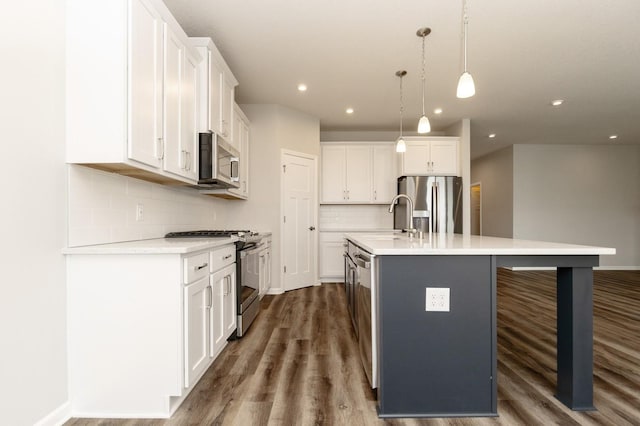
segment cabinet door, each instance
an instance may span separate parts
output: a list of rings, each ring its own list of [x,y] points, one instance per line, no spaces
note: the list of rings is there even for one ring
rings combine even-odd
[[[139,162],[158,168],[162,166],[163,150],[162,128],[163,118],[163,36],[164,24],[161,18],[154,8],[145,0],[132,0],[131,5],[129,25],[129,73],[128,77],[129,105],[128,125],[129,129],[128,142],[128,157]]]
[[[208,94],[208,107],[209,111],[208,124],[208,129],[218,134],[222,134],[221,123],[222,118],[221,101],[222,97],[221,88],[221,83],[223,78],[222,69],[215,60],[210,50],[208,53],[208,60],[209,76],[208,85],[209,89]]]
[[[345,154],[346,148],[343,146],[336,146],[326,145],[321,147],[322,162],[321,171],[321,202],[326,203],[338,202],[341,203],[346,201],[345,175],[346,165],[346,158]]]
[[[430,142],[431,172],[436,175],[459,175],[458,146],[458,142],[450,140],[435,140]]]
[[[221,124],[220,124],[222,136],[228,140],[233,144],[231,139],[232,127],[232,112],[234,100],[234,88],[232,84],[231,85],[222,73],[221,80]],[[236,150],[240,148],[235,145]]]
[[[195,182],[198,179],[197,172],[198,133],[197,128],[197,83],[198,61],[187,51],[185,52],[184,73],[181,83],[181,103],[182,107],[181,114],[181,150],[183,158],[181,164],[183,168],[184,176],[190,178]]]
[[[184,288],[184,315],[185,363],[185,379],[184,386],[187,388],[191,386],[208,365],[209,356],[208,352],[210,331],[210,313],[212,301],[211,288],[209,284],[209,277],[205,277],[194,283],[189,285]]]
[[[430,167],[430,141],[406,141],[406,152],[402,154],[402,166],[401,175],[426,175],[430,173],[429,167]]]
[[[223,269],[225,283],[223,304],[224,332],[225,339],[231,335],[236,330],[237,316],[236,284],[236,265],[232,264]]]
[[[346,146],[346,201],[352,203],[368,203],[371,199],[371,188],[372,184],[371,173],[371,151],[370,146]]]
[[[211,312],[211,331],[210,356],[215,357],[222,349],[225,345],[226,339],[224,331],[225,331],[224,318],[224,304],[227,281],[224,268],[223,269],[211,275],[211,282],[213,298]]]
[[[344,243],[341,239],[337,241],[320,241],[320,254],[319,258],[320,266],[320,278],[334,278],[337,280],[342,281],[341,277],[344,275],[344,259],[343,255],[345,250]]]
[[[271,272],[272,268],[271,263],[271,252],[270,245],[267,251],[266,250],[265,259],[265,270],[264,274],[265,284],[265,295],[270,290],[271,286]]]
[[[240,184],[240,188],[236,189],[230,189],[229,191],[245,199],[248,198],[249,190],[249,124],[243,118],[243,113],[235,103],[234,105],[234,122],[232,138],[234,145],[239,147],[240,153],[240,168],[239,172]]]
[[[164,56],[164,147],[165,151],[164,160],[164,169],[177,174],[182,174],[183,168],[181,163],[182,157],[180,126],[181,98],[181,78],[183,73],[184,47],[172,31],[165,27]]]
[[[394,166],[395,162],[395,145],[373,146],[373,170],[372,174],[373,182],[373,187],[372,202],[386,204],[391,202],[392,198],[396,195],[397,187],[396,175]]]

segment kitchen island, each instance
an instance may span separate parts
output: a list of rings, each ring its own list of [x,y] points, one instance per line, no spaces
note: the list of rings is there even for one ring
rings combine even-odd
[[[572,410],[593,410],[593,267],[599,266],[599,256],[615,254],[615,249],[611,248],[453,234],[435,234],[421,239],[403,234],[373,234],[347,234],[346,238],[360,248],[369,257],[371,280],[364,280],[358,291],[359,301],[365,305],[371,302],[371,332],[373,367],[377,372],[378,415],[385,417],[497,416],[496,271],[498,267],[557,267],[557,372],[556,397]]]

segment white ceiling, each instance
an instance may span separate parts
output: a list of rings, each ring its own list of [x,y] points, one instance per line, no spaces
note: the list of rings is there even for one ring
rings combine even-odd
[[[240,83],[235,92],[238,103],[275,103],[319,117],[321,130],[399,130],[399,81],[394,72],[403,69],[409,71],[404,80],[405,130],[415,130],[421,110],[421,39],[415,35],[417,28],[428,26],[433,32],[427,37],[426,106],[434,131],[441,131],[462,118],[472,119],[471,158],[516,143],[640,143],[640,1],[636,0],[469,0],[468,68],[476,82],[476,97],[458,100],[455,95],[457,80],[462,70],[462,0],[164,0],[189,36],[211,36]],[[550,101],[559,98],[567,100],[561,107],[550,107]],[[297,92],[297,84],[303,82],[310,88],[304,93]],[[432,113],[436,106],[445,110],[439,117]],[[353,115],[344,114],[347,106],[356,109]],[[610,134],[620,135],[615,142],[608,140]],[[498,134],[489,140],[488,133]]]

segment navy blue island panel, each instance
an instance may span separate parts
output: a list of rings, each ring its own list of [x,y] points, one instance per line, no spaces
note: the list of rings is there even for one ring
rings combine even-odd
[[[377,256],[379,335],[378,349],[380,378],[378,390],[378,413],[380,417],[497,416],[496,345],[495,256],[458,256],[442,255],[424,256]],[[426,310],[426,287],[450,288],[450,312],[430,312]]]

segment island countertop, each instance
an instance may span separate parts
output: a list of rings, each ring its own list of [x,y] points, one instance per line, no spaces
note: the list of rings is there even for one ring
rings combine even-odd
[[[617,252],[615,248],[560,243],[471,235],[451,234],[453,233],[425,235],[422,240],[417,237],[409,238],[406,233],[346,233],[345,237],[368,252],[375,255],[613,255]]]

